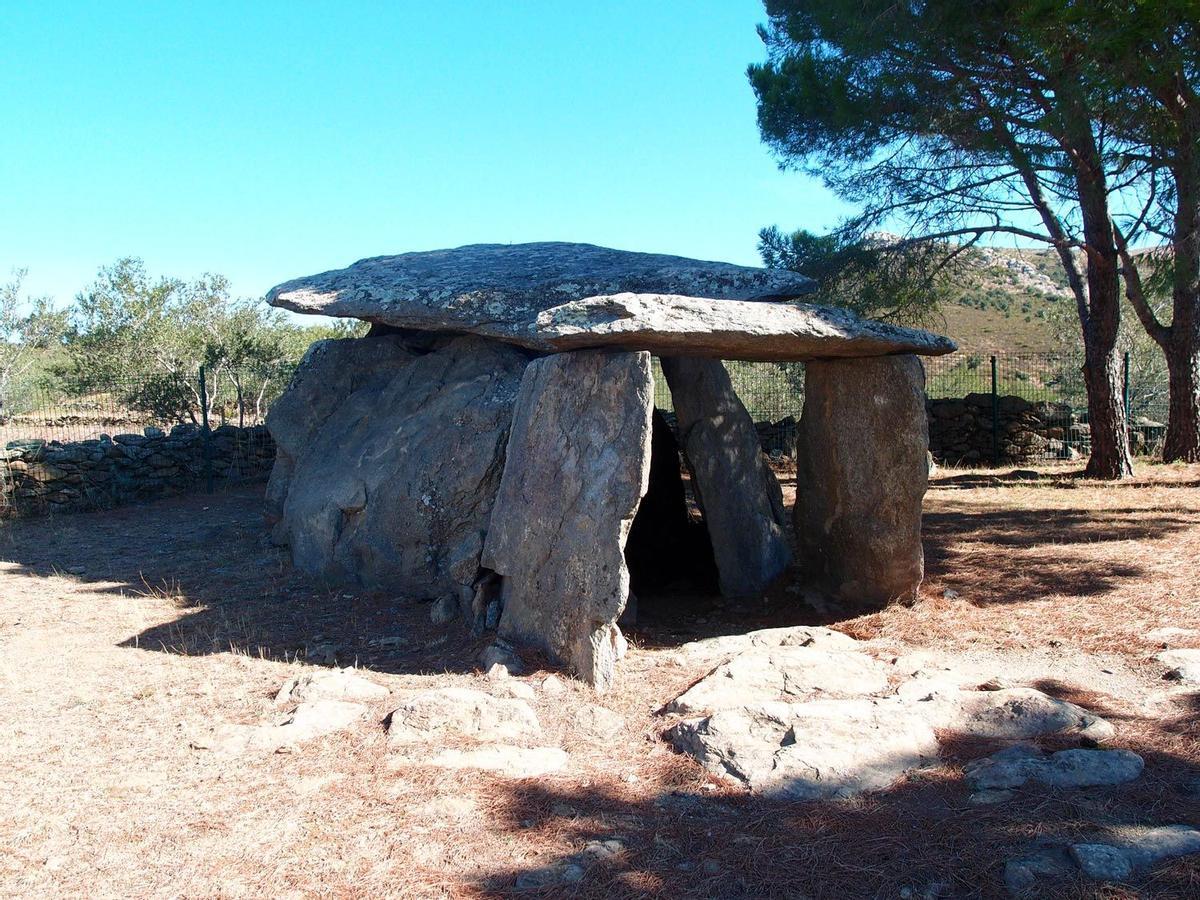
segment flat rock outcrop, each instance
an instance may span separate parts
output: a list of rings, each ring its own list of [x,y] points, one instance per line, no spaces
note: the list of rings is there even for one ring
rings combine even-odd
[[[632,522],[648,484],[651,447],[652,386],[649,354],[583,351],[538,359],[529,365],[520,386],[505,465],[482,559],[483,565],[501,575],[502,615],[498,627],[502,637],[540,647],[601,690],[609,685],[623,642],[616,624],[629,594],[629,574],[623,553]]]
[[[927,485],[927,431],[925,425],[924,370],[915,356],[904,355],[867,360],[811,362],[806,368],[806,396],[799,428],[795,526],[800,558],[806,576],[818,582],[848,606],[879,607],[893,601],[912,601],[922,580],[921,505]]]
[[[796,273],[609,249],[586,244],[548,242],[512,245],[487,244],[361,260],[348,268],[288,281],[268,293],[271,304],[303,313],[352,317],[398,327],[445,332],[468,332],[546,352],[602,347],[724,358],[776,360],[869,356],[902,352],[941,354],[956,349],[951,340],[922,331],[865,320],[845,310],[783,302],[810,292],[815,284]]]
[[[666,731],[669,740],[712,772],[744,785],[754,792],[800,800],[844,797],[889,787],[913,771],[939,762],[939,734],[1013,742],[1049,737],[1095,742],[1114,737],[1112,724],[1081,707],[1026,687],[989,691],[961,687],[950,677],[936,683],[889,669],[852,638],[824,629],[806,627],[763,631],[733,639],[698,642],[680,649],[684,657],[722,660],[710,673],[664,706],[663,713],[680,717]],[[1021,746],[975,764],[967,780],[975,790],[994,793],[1032,780],[1049,787],[1079,787],[1118,783],[1138,777],[1142,760],[1129,751],[1072,750],[1049,755]],[[992,796],[988,803],[1009,798]]]
[[[463,739],[480,742],[518,741],[538,738],[542,731],[533,709],[524,700],[494,697],[476,689],[446,687],[412,692],[402,698],[400,705],[393,710],[387,721],[388,742],[392,745],[420,744],[427,745],[440,740],[456,740]]]
[[[967,783],[974,790],[1004,790],[1016,788],[1032,783],[1049,787],[1081,788],[1119,784],[1135,780],[1143,771],[1144,761],[1138,754],[1122,749],[1105,750],[1082,748],[1047,753],[1029,745],[1015,745],[968,765],[964,771]]]

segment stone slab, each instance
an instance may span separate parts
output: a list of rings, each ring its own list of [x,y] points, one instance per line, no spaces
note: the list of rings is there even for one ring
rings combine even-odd
[[[882,355],[901,352],[939,354],[955,350],[953,341],[931,333],[862,319],[849,311],[790,302],[814,289],[813,282],[795,273],[654,254],[628,252],[586,244],[549,242],[511,245],[489,244],[365,259],[346,268],[295,279],[272,288],[267,299],[273,305],[303,313],[357,318],[385,325],[429,331],[468,332],[546,352],[599,347],[751,360],[794,360]]]

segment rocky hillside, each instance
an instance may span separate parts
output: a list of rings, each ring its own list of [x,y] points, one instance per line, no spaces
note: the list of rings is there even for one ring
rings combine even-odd
[[[1062,350],[1052,321],[1073,315],[1072,300],[1062,269],[1053,251],[995,248],[985,248],[971,253],[969,273],[956,297],[942,308],[932,326],[955,338],[963,349],[972,351],[1045,352]]]

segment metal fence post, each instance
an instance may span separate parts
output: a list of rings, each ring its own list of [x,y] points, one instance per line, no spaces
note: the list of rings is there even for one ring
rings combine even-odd
[[[208,413],[208,396],[205,367],[201,365],[199,369],[199,383],[201,402],[202,434],[202,454],[206,493],[212,494],[214,488],[213,479],[211,444],[211,432]]]
[[[998,358],[994,355],[990,358],[991,368],[992,427],[993,451],[993,462],[995,466],[1000,466],[1000,427],[998,381]]]

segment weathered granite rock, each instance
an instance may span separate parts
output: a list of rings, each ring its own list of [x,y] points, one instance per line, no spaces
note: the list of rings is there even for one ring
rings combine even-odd
[[[848,311],[786,303],[755,302],[801,296],[815,288],[812,282],[794,273],[603,248],[594,245],[550,242],[512,245],[480,245],[362,260],[347,268],[291,281],[273,288],[267,297],[272,304],[299,312],[350,317],[414,329],[469,332],[543,351],[604,347],[729,358],[789,360],[910,352],[939,354],[953,351],[953,341],[926,332],[863,320]]]
[[[504,742],[537,738],[541,731],[536,715],[526,702],[518,699],[500,698],[472,689],[451,687],[417,691],[406,696],[388,718],[388,740],[391,745],[423,743],[445,738],[466,739],[482,742]]]
[[[732,658],[733,655],[747,651],[767,648],[808,647],[815,649],[853,651],[860,649],[860,642],[843,633],[819,626],[791,626],[756,630],[742,634],[724,635],[690,642],[679,648],[680,655],[686,659],[708,659],[714,657]]]
[[[317,700],[367,701],[388,696],[390,692],[387,688],[367,679],[352,668],[340,669],[335,668],[309,671],[295,676],[283,684],[275,698],[276,704]]]
[[[1161,652],[1155,656],[1155,660],[1168,668],[1164,676],[1169,680],[1181,681],[1186,684],[1200,684],[1200,649],[1174,649]]]
[[[719,710],[706,718],[682,721],[667,732],[674,745],[692,754],[713,773],[732,776],[756,792],[798,800],[851,796],[864,791],[886,788],[909,771],[937,760],[938,744],[933,728],[915,711],[894,700],[846,699],[813,701],[798,704],[760,703]]]
[[[529,365],[522,380],[508,444],[506,462],[482,559],[483,565],[502,575],[503,611],[499,626],[501,636],[542,648],[601,690],[609,685],[623,641],[615,623],[628,597],[629,576],[623,554],[630,527],[647,486],[651,446],[652,387],[649,354],[584,351],[538,359]]]
[[[866,607],[914,599],[924,574],[921,538],[921,502],[927,486],[927,446],[923,368],[917,357],[906,355],[878,359],[812,362],[806,368],[806,397],[799,427],[795,524],[801,562],[807,574],[848,605]]]
[[[1116,730],[1110,722],[1072,703],[1052,697],[1032,688],[1016,687],[994,691],[959,691],[929,702],[929,715],[939,729],[979,738],[1010,740],[1028,740],[1051,735],[1077,736],[1099,741],[1111,738]]]
[[[1114,736],[1114,726],[1089,711],[1026,687],[981,692],[959,688],[960,679],[946,677],[933,684],[918,671],[885,666],[864,652],[861,644],[844,635],[821,628],[800,627],[762,630],[749,635],[700,641],[679,648],[684,660],[702,660],[734,654],[664,707],[663,713],[689,716],[667,728],[666,736],[679,749],[692,755],[713,773],[739,780],[753,791],[801,799],[844,796],[887,787],[906,774],[938,759],[938,733],[999,740],[1026,740],[1056,735],[1100,741]],[[968,781],[978,790],[972,802],[993,802],[1012,797],[1005,789],[1029,781],[1063,787],[1118,783],[1140,773],[1141,759],[1127,751],[1071,750],[1048,756],[1022,747],[979,762],[969,769]]]
[[[1029,745],[1016,745],[966,765],[964,772],[967,783],[974,791],[1018,788],[1030,782],[1052,788],[1081,788],[1119,784],[1134,780],[1140,776],[1145,764],[1140,756],[1128,750],[1069,749],[1049,754]]]
[[[271,752],[293,747],[326,735],[345,730],[363,718],[367,712],[367,707],[360,703],[331,699],[316,699],[303,702],[277,724],[228,724],[219,727],[211,738],[193,739],[192,746],[198,749],[211,749],[221,753],[234,754],[245,752]]]
[[[271,406],[266,419],[267,426],[276,445],[276,461],[272,470],[266,493],[266,512],[269,524],[275,525],[281,517],[296,459],[305,452],[323,424],[345,399],[357,390],[370,386],[379,387],[392,379],[414,356],[399,337],[387,337],[318,341],[311,345],[294,374],[288,387]]]
[[[1165,859],[1200,853],[1200,830],[1185,824],[1167,826],[1129,827],[1121,830],[1106,842],[1078,843],[1070,845],[1071,856],[1087,875],[1098,880],[1121,881],[1137,869],[1145,868]]]
[[[1200,831],[1188,825],[1179,824],[1164,826],[1122,826],[1088,841],[1079,841],[1068,844],[1041,842],[1028,855],[1009,861],[1005,868],[1005,883],[1012,896],[1041,896],[1042,881],[1055,882],[1082,875],[1098,881],[1115,882],[1125,881],[1141,869],[1147,868],[1163,860],[1200,852]]]
[[[731,597],[761,593],[788,565],[792,555],[785,535],[786,519],[779,483],[764,462],[753,421],[737,396],[724,365],[718,360],[686,358],[663,358],[662,365],[672,396],[683,446],[694,477],[694,487],[705,518],[723,594]]]
[[[881,692],[888,686],[886,667],[866,654],[801,645],[771,649],[746,650],[719,666],[669,704],[666,711],[689,715],[735,706],[750,697],[773,700],[785,700],[820,695],[836,697],[849,697]]]
[[[290,545],[295,566],[308,573],[424,597],[460,592],[474,581],[495,494],[499,484],[515,395],[529,355],[513,347],[469,337],[453,340],[440,349],[404,360],[389,379],[373,378],[340,401],[294,458],[275,538]]]

